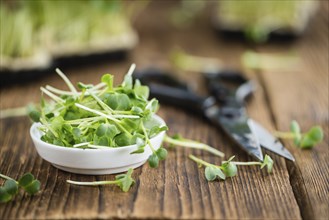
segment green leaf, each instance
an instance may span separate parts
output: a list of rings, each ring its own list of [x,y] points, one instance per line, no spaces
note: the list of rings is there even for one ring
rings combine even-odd
[[[78,83],[78,88],[82,90],[84,90],[92,88],[94,86],[91,84],[85,84],[81,82]]]
[[[315,126],[313,127],[308,131],[307,135],[311,137],[315,142],[321,142],[323,140],[323,136],[324,137],[322,128],[319,126]]]
[[[309,149],[313,147],[317,144],[321,142],[323,139],[323,131],[321,127],[319,126],[313,126],[308,132],[301,136],[301,140],[298,142],[298,146],[302,148],[303,149]]]
[[[315,146],[316,144],[320,143],[323,139],[323,131],[321,127],[319,126],[313,126],[302,138],[302,139],[300,143],[300,147],[304,149],[311,148]]]
[[[142,147],[138,148],[136,148],[138,149],[130,153],[131,154],[137,154],[144,153],[145,149]]]
[[[168,153],[166,149],[162,147],[160,147],[156,152],[156,154],[159,159],[160,160],[164,160],[167,156]]]
[[[81,138],[81,130],[79,128],[75,127],[72,129],[72,133],[75,139],[78,140]]]
[[[54,117],[51,121],[51,127],[56,131],[61,131],[63,124],[64,126],[65,121],[62,116],[56,116],[58,117]]]
[[[229,162],[222,165],[222,167],[224,172],[227,177],[232,177],[236,175],[237,173],[237,166],[233,163]]]
[[[133,79],[131,75],[125,75],[124,80],[122,84],[123,88],[128,89],[132,89],[133,85]]]
[[[267,172],[270,173],[272,172],[273,166],[274,163],[272,159],[269,155],[265,155],[265,157],[263,163],[261,165],[261,169],[263,169],[266,165],[267,169]]]
[[[132,133],[136,131],[139,131],[140,129],[141,124],[141,120],[139,119],[132,119],[126,118],[121,120],[120,124],[126,128],[126,130]]]
[[[122,174],[115,176],[116,180],[119,180],[118,184],[122,191],[127,192],[130,188],[135,182],[133,178],[131,176],[133,172],[133,170],[131,167],[127,172],[126,174]]]
[[[299,147],[301,147],[303,149],[310,149],[314,147],[315,143],[314,141],[310,136],[306,135],[301,139],[303,140],[299,143]]]
[[[153,154],[149,156],[148,161],[149,165],[151,168],[155,168],[158,167],[159,163],[159,159],[157,155],[155,154]]]
[[[160,133],[160,132],[168,130],[168,127],[166,126],[160,126],[162,127],[158,126],[154,126],[150,129],[149,133],[149,137],[153,137]]]
[[[131,112],[136,115],[140,115],[142,112],[143,114],[143,112],[142,108],[141,108],[137,106],[133,106],[131,109]]]
[[[224,180],[226,179],[224,178],[226,178],[224,173],[220,170],[221,169],[213,166],[207,166],[205,169],[205,176],[208,181],[213,181],[217,179],[218,178]]]
[[[297,147],[300,143],[302,137],[300,127],[297,121],[293,120],[290,125],[290,130],[294,135],[294,142],[296,146],[297,144]]]
[[[16,181],[9,179],[11,180],[6,180],[4,184],[3,189],[6,190],[7,193],[13,196],[17,194],[18,192],[18,186]]]
[[[113,75],[109,74],[104,74],[101,79],[101,81],[105,83],[106,84],[107,84],[108,89],[110,92],[113,88],[113,77],[114,79]]]
[[[106,124],[102,123],[103,124],[100,124],[96,131],[96,135],[100,137],[105,135],[107,129]]]
[[[95,137],[94,139],[94,143],[95,145],[104,146],[110,146],[110,143],[108,138],[104,136],[100,137]]]
[[[125,133],[121,133],[115,137],[114,140],[117,146],[128,146],[134,143],[132,143],[132,139],[130,139],[130,137]]]
[[[39,181],[37,180],[33,180],[31,183],[24,187],[23,187],[26,192],[31,195],[35,194],[36,193],[40,190],[40,185],[41,185]]]
[[[34,177],[31,173],[27,173],[25,174],[18,180],[18,184],[22,187],[24,187],[32,183],[35,178]]]
[[[105,98],[104,102],[111,108],[115,110],[129,110],[131,107],[131,103],[129,98],[128,95],[120,93],[115,93],[113,94],[106,94],[104,98]]]
[[[140,81],[136,79],[134,87],[134,91],[136,96],[141,98],[145,100],[147,100],[149,97],[149,88],[150,87],[141,85]]]
[[[134,151],[129,154],[134,154],[143,153],[144,151],[144,149],[146,145],[145,141],[141,138],[139,137],[137,137],[136,140],[136,144],[138,148],[136,148],[138,149]]]
[[[20,178],[18,182],[19,186],[23,188],[26,192],[32,195],[33,194],[34,194],[40,190],[40,182],[34,178],[34,176],[30,173],[26,173]]]
[[[0,187],[0,203],[5,203],[10,201],[13,197],[13,195],[9,194],[4,187]]]
[[[146,110],[147,109],[149,110],[153,113],[155,113],[157,110],[159,106],[158,105],[158,100],[154,98],[147,104]]]

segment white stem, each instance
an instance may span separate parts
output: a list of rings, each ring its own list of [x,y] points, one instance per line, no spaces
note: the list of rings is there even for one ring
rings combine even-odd
[[[75,95],[75,93],[68,91],[61,90],[48,85],[47,84],[45,88],[50,91],[54,93],[56,93],[62,95]],[[79,94],[81,93],[76,93]]]
[[[242,166],[255,165],[262,165],[262,163],[260,162],[230,162],[233,164]]]
[[[134,62],[129,69],[127,75],[130,76],[132,75],[136,67],[136,65]]]
[[[164,141],[169,143],[172,144],[189,148],[199,149],[208,151],[209,152],[214,154],[215,155],[222,157],[224,157],[225,154],[222,152],[208,145],[202,143],[194,142],[190,140],[183,140],[185,141],[176,140],[167,136],[166,135]]]
[[[107,105],[98,97],[92,93],[93,92],[88,91],[91,96],[97,101],[108,114],[112,114],[113,110],[114,109],[112,109]]]
[[[95,145],[89,144],[88,147],[98,149],[108,149],[112,147],[106,146]]]
[[[81,143],[73,145],[74,149],[75,148],[83,146],[88,145],[91,143],[89,142],[83,142],[85,143]]]
[[[108,84],[106,84],[102,82],[98,84],[91,88],[90,90],[96,90],[101,88],[107,85]]]
[[[69,180],[67,180],[67,183],[78,185],[85,185],[89,186],[87,185],[92,186],[100,185],[113,184],[117,182],[115,181],[103,181],[87,182],[81,182]]]
[[[74,94],[77,94],[78,93],[76,89],[71,82],[60,69],[56,68],[56,71],[61,78],[62,78],[69,88]]]
[[[66,121],[67,124],[79,124],[83,122],[87,122],[86,121],[88,122],[96,120],[99,120],[105,117],[97,116],[96,117],[84,118],[72,120]]]
[[[141,117],[137,115],[136,115],[112,115],[113,118],[129,118],[136,119]]]
[[[92,109],[89,108],[78,103],[75,103],[76,106],[80,108],[93,113],[107,118],[118,123],[121,122],[115,118],[105,114],[99,111]]]
[[[56,95],[52,93],[43,87],[39,87],[41,88],[39,89],[51,98],[56,101],[61,103],[65,103],[65,101]]]

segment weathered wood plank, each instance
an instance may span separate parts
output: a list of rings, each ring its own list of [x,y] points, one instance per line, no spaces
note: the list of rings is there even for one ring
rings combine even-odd
[[[289,171],[291,184],[300,208],[303,219],[327,219],[329,215],[329,199],[328,195],[329,189],[329,168],[328,164],[329,156],[328,147],[329,139],[328,134],[329,110],[329,71],[328,62],[329,58],[328,27],[329,18],[328,13],[328,2],[322,2],[325,10],[321,10],[318,15],[312,22],[304,37],[293,45],[283,46],[278,45],[259,48],[260,51],[273,52],[283,52],[292,49],[297,53],[301,60],[300,65],[297,71],[288,71],[284,73],[268,71],[260,74],[266,86],[266,91],[272,107],[273,113],[278,129],[283,130],[288,130],[290,121],[293,119],[298,120],[304,132],[316,123],[323,127],[325,136],[324,142],[320,144],[311,150],[301,150],[296,148],[291,142],[287,141],[285,143],[296,158],[296,162],[286,164]]]

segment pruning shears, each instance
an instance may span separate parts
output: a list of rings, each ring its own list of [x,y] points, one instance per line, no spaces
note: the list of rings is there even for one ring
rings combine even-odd
[[[294,161],[295,159],[287,149],[266,129],[254,120],[248,117],[245,106],[246,99],[250,96],[255,89],[254,83],[246,79],[239,71],[220,71],[203,74],[207,83],[207,87],[209,92],[209,96],[201,96],[188,87],[188,85],[169,74],[160,70],[155,69],[134,72],[134,77],[149,86],[151,96],[156,97],[162,103],[176,106],[192,112],[207,119],[207,120],[220,127],[243,149],[258,160],[263,161],[263,154],[261,148],[262,147],[288,159]]]

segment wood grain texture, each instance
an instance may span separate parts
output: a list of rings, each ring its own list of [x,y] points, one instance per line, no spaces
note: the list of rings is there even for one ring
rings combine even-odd
[[[329,34],[328,29],[329,17],[328,2],[323,2],[323,8],[312,22],[304,37],[291,46],[283,46],[279,45],[263,47],[258,48],[263,52],[282,52],[293,50],[300,58],[300,65],[295,71],[282,73],[269,71],[261,73],[260,77],[263,80],[274,117],[279,130],[289,130],[289,124],[292,119],[296,120],[300,123],[302,131],[306,131],[312,126],[316,124],[320,125],[324,130],[325,140],[312,150],[302,150],[298,149],[288,141],[284,143],[296,158],[296,163],[288,163],[287,166],[289,173],[292,187],[301,210],[302,218],[309,219],[326,219],[329,215],[329,199],[328,195],[329,189],[329,164],[328,166],[329,154],[328,148],[329,142],[328,132],[329,126],[329,115],[328,111],[329,107],[329,42]]]
[[[314,46],[312,42],[314,35],[309,33],[303,38],[290,46],[303,57],[305,67],[301,73],[265,73],[249,75],[259,83],[261,89],[256,92],[248,105],[248,112],[252,117],[270,130],[278,129],[287,129],[291,117],[300,120],[304,129],[316,122],[321,123],[326,129],[326,142],[312,151],[301,151],[295,148],[287,141],[286,144],[298,161],[294,165],[273,154],[269,153],[275,162],[274,173],[270,175],[256,167],[241,167],[237,176],[225,181],[207,182],[204,176],[204,171],[187,157],[191,153],[213,163],[221,164],[221,159],[197,150],[178,148],[169,151],[168,158],[156,169],[152,169],[146,164],[134,170],[133,177],[137,182],[128,193],[123,193],[115,186],[81,187],[67,184],[66,179],[72,179],[80,181],[113,180],[115,175],[94,176],[71,174],[57,169],[39,157],[29,136],[30,121],[26,118],[13,118],[0,121],[0,172],[15,178],[26,172],[31,172],[43,183],[41,192],[31,197],[20,193],[12,202],[0,205],[0,219],[296,219],[323,218],[328,216],[328,173],[319,173],[319,166],[324,172],[328,170],[328,135],[328,90],[328,72],[325,52],[329,43],[322,38],[326,46],[319,42]],[[79,81],[96,84],[103,73],[109,72],[115,75],[115,82],[119,83],[132,62],[136,62],[139,68],[155,65],[168,70],[173,69],[168,60],[169,53],[175,45],[179,45],[190,53],[198,55],[221,58],[228,66],[240,68],[240,55],[250,46],[244,43],[219,39],[213,32],[208,21],[209,17],[201,17],[191,28],[184,30],[177,30],[169,25],[165,8],[171,8],[173,4],[162,1],[151,6],[136,24],[140,37],[140,43],[127,60],[67,69],[62,69],[75,83]],[[158,114],[166,121],[169,128],[169,134],[179,133],[185,137],[202,141],[224,151],[227,157],[235,154],[237,161],[253,160],[227,138],[221,130],[194,116],[174,107],[162,105]],[[0,89],[0,109],[16,107],[39,100],[39,86],[49,84],[62,88],[66,87],[54,73],[30,83]],[[193,85],[198,92],[205,92],[198,74],[176,72],[179,76]],[[277,45],[257,48],[266,51],[281,51],[286,49]],[[325,36],[318,28],[309,31]],[[311,75],[307,72],[315,69],[320,73]],[[328,35],[328,27],[320,26],[326,30]],[[300,99],[297,103],[296,96]]]

